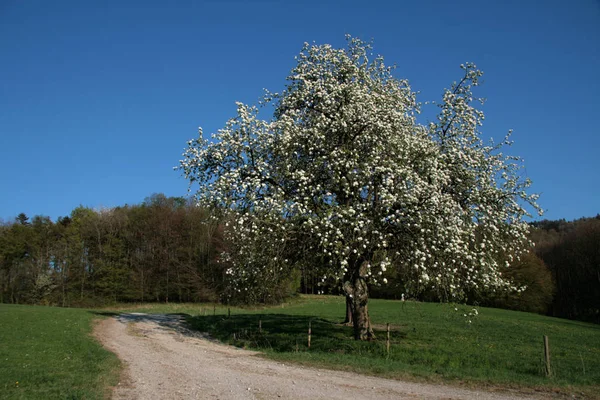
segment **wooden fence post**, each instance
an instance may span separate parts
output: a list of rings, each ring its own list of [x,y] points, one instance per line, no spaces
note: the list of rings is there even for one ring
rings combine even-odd
[[[308,346],[309,350],[311,346],[311,332],[312,334],[311,325],[311,321],[309,321],[308,336]]]
[[[387,338],[386,342],[387,356],[389,359],[390,347],[390,325],[391,324],[387,323]]]
[[[545,364],[545,368],[546,376],[551,376],[552,372],[551,370],[550,357],[550,350],[549,345],[548,336],[544,335],[543,337],[544,341],[544,350]]]
[[[259,333],[262,333],[262,321],[263,320],[259,319]]]

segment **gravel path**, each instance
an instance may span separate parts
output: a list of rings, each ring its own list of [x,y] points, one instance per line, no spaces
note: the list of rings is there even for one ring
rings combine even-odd
[[[94,333],[104,346],[118,355],[126,367],[123,377],[113,393],[113,399],[342,399],[346,400],[363,399],[472,399],[491,400],[537,398],[517,393],[472,391],[454,387],[408,382],[365,376],[352,373],[311,368],[285,364],[257,357],[257,353],[217,343],[197,332],[193,332],[185,328],[182,317],[175,315],[154,315],[134,313],[102,320],[96,327]]]

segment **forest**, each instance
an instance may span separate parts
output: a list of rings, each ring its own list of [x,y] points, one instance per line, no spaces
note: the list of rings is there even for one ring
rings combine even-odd
[[[45,216],[35,216],[30,219],[21,213],[14,223],[4,224],[0,229],[0,302],[9,303],[46,304],[65,306],[94,306],[114,302],[148,301],[169,302],[215,301],[222,288],[222,273],[216,263],[219,241],[218,225],[211,222],[204,210],[192,206],[181,198],[169,198],[159,193],[146,199],[143,204],[96,210],[82,206],[74,209],[69,216],[58,218],[56,222]]]
[[[21,215],[0,225],[0,303],[53,305],[67,307],[91,307],[122,302],[165,302],[236,301],[229,291],[226,271],[227,265],[219,256],[227,248],[223,240],[224,222],[216,220],[204,209],[183,198],[166,197],[162,194],[153,194],[140,204],[104,209],[93,209],[81,206],[74,209],[69,216],[61,217],[54,222],[48,217]],[[474,304],[534,312],[559,317],[600,323],[600,216],[572,221],[538,221],[531,224],[531,239],[535,244],[534,250],[504,272],[516,283],[526,289],[519,293],[472,292],[466,300]],[[286,280],[275,285],[264,284],[256,301],[273,303],[298,293],[340,293],[339,288],[331,284],[321,285],[309,264],[320,260],[308,260],[307,267],[297,271]],[[391,268],[387,274],[389,285],[372,287],[373,297],[399,299],[404,294],[415,300],[439,301],[435,294],[426,292],[412,295],[405,290],[401,273]]]

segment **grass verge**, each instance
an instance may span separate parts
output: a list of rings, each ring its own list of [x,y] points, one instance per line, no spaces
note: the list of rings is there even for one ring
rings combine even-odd
[[[33,306],[10,305],[0,304],[0,399],[100,399],[107,398],[109,387],[117,384],[120,364],[116,356],[106,350],[90,336],[93,320],[99,316],[89,310]]]

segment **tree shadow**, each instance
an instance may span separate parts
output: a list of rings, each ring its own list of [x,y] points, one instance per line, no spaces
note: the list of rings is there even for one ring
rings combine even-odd
[[[155,324],[161,329],[175,332],[184,336],[229,344],[239,347],[280,352],[290,352],[307,351],[309,347],[309,327],[310,329],[310,352],[317,352],[347,354],[362,354],[381,351],[379,344],[386,342],[386,331],[375,328],[375,332],[380,340],[374,342],[362,342],[354,340],[352,327],[314,316],[282,314],[254,314],[193,316],[183,313],[157,314],[135,313],[122,313],[106,311],[88,311],[95,315],[115,318],[120,322],[125,324],[143,322]],[[405,337],[407,333],[395,327],[390,333],[390,343],[397,343]],[[152,329],[139,328],[141,334],[148,334]]]
[[[304,316],[284,314],[243,314],[227,316],[220,315],[212,316],[199,316],[189,317],[187,321],[191,329],[208,333],[212,338],[240,347],[248,347],[282,352],[305,351],[309,349],[309,326],[310,328],[310,352],[333,352],[338,353],[371,352],[375,346],[371,343],[355,341],[352,327],[314,316]],[[397,342],[405,337],[406,333],[399,330],[390,331],[390,341]],[[382,342],[386,341],[386,332],[381,330],[376,331]]]

